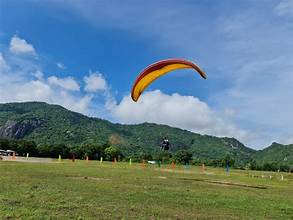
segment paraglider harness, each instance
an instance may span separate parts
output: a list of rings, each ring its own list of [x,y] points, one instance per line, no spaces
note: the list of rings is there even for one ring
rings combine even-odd
[[[164,138],[164,139],[161,145],[161,150],[168,151],[170,148],[170,144],[168,140],[169,139]]]

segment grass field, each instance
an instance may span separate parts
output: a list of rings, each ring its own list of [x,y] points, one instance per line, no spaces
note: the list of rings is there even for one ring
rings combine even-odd
[[[138,164],[116,163],[118,164],[104,163],[101,167],[97,161],[78,161],[74,163],[70,161],[64,161],[60,163],[31,163],[3,161],[0,164],[0,219],[7,219],[293,219],[293,179],[292,174],[231,170],[228,177],[223,169],[207,168],[203,174],[200,167],[192,167],[188,169],[177,167],[173,171],[168,164],[160,168],[150,164],[145,168]],[[285,180],[279,180],[282,174]]]

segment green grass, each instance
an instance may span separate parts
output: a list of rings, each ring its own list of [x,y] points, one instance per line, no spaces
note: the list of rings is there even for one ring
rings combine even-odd
[[[281,173],[258,172],[235,170],[231,170],[230,177],[226,175],[224,170],[207,167],[205,174],[201,173],[200,167],[193,167],[186,170],[182,167],[178,167],[173,171],[170,166],[164,165],[162,169],[155,166],[143,167],[139,164],[134,164],[130,167],[127,163],[119,163],[115,165],[111,163],[104,163],[101,167],[97,161],[78,161],[74,163],[67,161],[60,163],[30,163],[10,162],[1,161],[0,166],[0,219],[293,219],[293,179],[292,174],[283,173],[284,181],[279,180]],[[224,184],[227,182],[247,185],[251,187]],[[253,188],[253,186],[266,186],[266,189]],[[270,174],[273,178],[269,179]]]

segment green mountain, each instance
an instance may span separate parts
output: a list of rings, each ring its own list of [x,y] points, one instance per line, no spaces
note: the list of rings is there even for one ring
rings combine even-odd
[[[33,141],[38,145],[51,145],[64,144],[69,146],[91,144],[103,144],[108,143],[119,148],[125,156],[142,153],[147,153],[152,154],[159,151],[161,141],[166,135],[171,143],[171,151],[175,152],[180,149],[187,149],[191,151],[194,158],[214,160],[221,160],[228,154],[232,156],[238,164],[245,165],[253,156],[259,160],[284,160],[285,156],[291,161],[292,147],[279,147],[272,146],[267,149],[258,152],[245,146],[234,138],[230,138],[226,137],[222,138],[212,136],[193,133],[189,131],[158,124],[148,123],[133,125],[114,124],[108,121],[96,118],[91,118],[75,112],[70,111],[58,105],[52,105],[41,102],[27,102],[25,103],[16,103],[0,104],[0,138],[9,139],[16,139]],[[282,153],[283,151],[288,153]]]
[[[288,145],[284,145],[277,143],[274,142],[273,144],[263,150],[258,151],[252,156],[261,164],[270,163],[274,162],[278,164],[286,164],[293,165],[293,144]]]

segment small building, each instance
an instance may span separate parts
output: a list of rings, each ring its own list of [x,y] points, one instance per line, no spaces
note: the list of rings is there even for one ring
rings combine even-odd
[[[0,148],[0,155],[5,156],[7,156],[7,151],[5,150],[1,150]]]
[[[5,156],[13,156],[14,153],[15,155],[15,151],[11,150],[1,150],[0,148],[0,155]]]
[[[12,150],[7,150],[5,151],[9,154],[6,156],[12,156],[16,154],[16,152]]]

